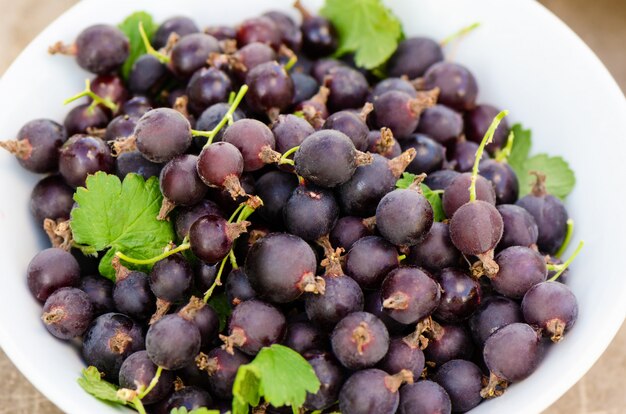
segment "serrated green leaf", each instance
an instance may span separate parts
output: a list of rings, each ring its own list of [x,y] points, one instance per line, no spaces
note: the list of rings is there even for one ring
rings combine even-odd
[[[117,395],[118,386],[117,386],[102,379],[102,376],[96,367],[92,366],[82,370],[82,377],[77,380],[78,383],[85,391],[98,399],[115,403],[126,405],[126,401],[120,399]]]
[[[431,190],[427,185],[421,183],[420,186],[423,194],[429,202],[433,210],[433,217],[434,221],[441,222],[446,218],[443,208],[440,192]],[[400,189],[407,189],[414,182],[417,177],[415,174],[404,172],[401,178],[398,179],[395,186]]]
[[[337,29],[339,36],[339,47],[336,55],[354,52],[356,65],[367,69],[373,69],[384,63],[394,52],[402,36],[402,28],[400,22],[380,0],[327,0],[324,6],[319,13],[329,19]]]
[[[545,154],[538,154],[525,161],[522,173],[518,175],[519,185],[519,197],[522,197],[530,192],[536,180],[536,178],[529,173],[532,171],[538,171],[543,173],[546,177],[546,189],[548,193],[556,197],[563,199],[571,192],[576,182],[574,173],[571,169],[566,161],[561,157],[552,157]]]
[[[122,76],[127,79],[134,63],[140,56],[146,53],[146,49],[138,30],[139,23],[142,22],[147,35],[148,39],[152,39],[153,34],[157,31],[158,26],[154,21],[151,15],[143,11],[138,11],[128,16],[123,22],[118,25],[121,31],[125,33],[129,40],[129,55],[121,70]]]
[[[70,224],[75,242],[98,251],[109,250],[101,260],[99,268],[101,274],[114,281],[115,273],[111,265],[111,260],[115,251],[121,251],[130,256],[140,259],[147,259],[162,253],[164,247],[174,239],[173,225],[168,221],[160,221],[156,219],[162,200],[157,177],[153,177],[146,181],[138,174],[128,174],[122,183],[117,176],[99,172],[87,178],[86,187],[79,187],[74,196],[77,206],[72,210]]]
[[[523,129],[522,124],[516,123],[511,129],[514,135],[514,140],[511,152],[507,159],[508,163],[518,176],[524,172],[524,163],[528,158],[532,144],[531,133],[531,129]]]
[[[311,365],[297,352],[287,347],[276,344],[269,347],[263,348],[251,363],[239,367],[233,387],[233,414],[247,414],[250,406],[257,406],[262,398],[274,406],[291,406],[294,411],[298,409],[303,405],[306,398],[307,392],[316,393],[319,389],[320,383]]]
[[[209,299],[207,303],[210,306],[217,312],[219,319],[219,331],[221,332],[224,328],[228,319],[232,312],[232,308],[225,293],[223,292],[219,294],[213,294]]]

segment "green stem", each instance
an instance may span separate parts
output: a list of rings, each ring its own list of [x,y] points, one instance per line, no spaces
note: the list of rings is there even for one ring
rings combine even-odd
[[[406,255],[402,254],[403,255],[399,255],[398,258],[398,262],[400,262],[404,260],[405,258],[406,260]]]
[[[157,370],[154,377],[152,379],[150,383],[146,389],[138,394],[139,399],[143,399],[148,393],[152,391],[152,390],[157,384],[161,375],[163,368],[160,366],[158,366]]]
[[[515,136],[513,131],[510,131],[507,140],[505,147],[497,152],[495,157],[495,161],[500,162],[506,162],[511,153],[514,141]]]
[[[145,47],[147,53],[155,57],[163,64],[168,64],[172,58],[159,52],[155,50],[151,44],[145,31],[142,22],[139,22],[139,32]]]
[[[440,195],[444,193],[444,190],[442,189],[438,189],[440,190],[431,190],[432,193]]]
[[[474,164],[472,171],[471,179],[471,183],[469,188],[470,196],[469,201],[472,202],[476,201],[476,181],[479,170],[479,164],[483,154],[485,147],[488,143],[492,142],[495,131],[503,118],[510,113],[506,110],[503,110],[494,118],[490,126],[484,136],[476,152],[476,156]]]
[[[571,241],[573,234],[574,222],[571,218],[567,220],[567,228],[565,237],[563,243],[555,254],[556,257],[560,258],[567,249]]]
[[[440,46],[445,46],[452,41],[456,39],[464,36],[468,34],[475,29],[480,26],[480,22],[476,22],[474,23],[461,29],[455,33],[447,37],[440,42]]]
[[[285,71],[287,71],[291,70],[293,66],[297,63],[298,59],[296,55],[295,54],[290,57],[290,58],[284,66]]]
[[[245,202],[243,203],[241,203],[232,214],[228,220],[229,223],[231,223],[236,219],[239,214],[243,209],[246,205]]]
[[[550,281],[554,281],[558,279],[558,278],[568,267],[578,255],[582,249],[584,245],[584,241],[581,240],[578,245],[576,249],[573,253],[563,264],[559,265],[549,265],[547,266],[549,270],[559,270],[553,277],[548,280]]]
[[[93,92],[91,89],[91,84],[89,79],[85,79],[85,89],[81,92],[63,101],[63,104],[66,105],[79,99],[83,97],[88,97],[92,99],[92,102],[88,108],[89,111],[93,111],[93,108],[98,105],[102,105],[108,108],[113,112],[117,112],[119,108],[117,104],[116,104],[110,99],[101,97]]]
[[[288,158],[291,154],[295,153],[300,147],[301,146],[296,146],[286,151],[281,157],[278,164],[280,165],[283,164],[287,164],[294,165],[294,161]]]
[[[221,285],[221,278],[225,265],[227,261],[230,257],[230,251],[227,256],[222,259],[216,278],[214,282],[211,286],[205,293],[204,298],[204,302],[206,303],[212,295],[214,290],[217,286]]]
[[[227,100],[228,105],[232,105],[236,96],[236,93],[233,91],[231,91],[229,95],[228,102]]]
[[[216,126],[210,131],[204,131],[192,130],[192,135],[197,136],[202,136],[207,138],[207,142],[204,147],[208,147],[212,143],[214,138],[217,134],[227,122],[232,122],[233,114],[243,99],[248,90],[248,86],[244,84],[241,87],[233,101],[228,111]]]
[[[146,265],[153,264],[165,258],[177,253],[187,250],[191,247],[190,243],[186,242],[188,243],[183,243],[177,247],[173,249],[166,251],[159,255],[152,258],[146,259],[138,259],[130,257],[126,255],[121,252],[116,252],[116,256],[125,262],[140,265]]]
[[[233,269],[238,269],[239,267],[237,263],[235,254],[234,253],[234,246],[235,242],[233,242],[233,248],[229,253],[229,258],[231,265]]]
[[[139,414],[147,414],[142,402],[139,396],[135,396],[131,402],[132,405]]]

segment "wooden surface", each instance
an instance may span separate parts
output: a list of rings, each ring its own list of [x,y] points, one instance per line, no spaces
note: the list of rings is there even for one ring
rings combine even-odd
[[[576,31],[599,56],[620,84],[626,91],[626,51],[623,46],[626,39],[626,0],[598,0],[591,2],[584,0],[545,0],[541,2],[554,12]],[[626,413],[626,393],[623,383],[626,370],[626,329],[624,325],[615,340],[596,364],[578,383],[544,413],[549,414],[619,414]],[[0,0],[0,37],[2,44],[0,51],[0,75],[31,39],[59,15],[73,4],[76,0],[55,0],[51,1],[31,0]],[[3,374],[0,384],[0,414],[57,414],[61,412],[36,390],[35,390],[0,350],[0,370]]]

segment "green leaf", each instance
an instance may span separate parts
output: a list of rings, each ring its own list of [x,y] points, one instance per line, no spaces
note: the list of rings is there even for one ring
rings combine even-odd
[[[563,199],[571,192],[576,182],[574,173],[565,160],[561,156],[553,157],[544,154],[539,154],[527,159],[523,165],[524,170],[518,175],[519,185],[519,197],[522,197],[530,192],[536,180],[536,178],[529,173],[532,171],[538,171],[543,173],[546,177],[546,189],[548,193],[556,197]]]
[[[339,36],[339,46],[337,56],[354,51],[356,65],[367,69],[373,69],[384,63],[394,52],[402,36],[402,28],[400,22],[380,0],[327,0],[324,6],[319,13],[329,19],[337,29]]]
[[[146,53],[146,49],[138,30],[139,23],[142,22],[147,35],[148,39],[152,39],[153,34],[157,31],[158,26],[153,20],[151,15],[142,11],[138,11],[128,16],[123,22],[118,25],[121,31],[125,33],[129,40],[129,55],[121,70],[123,78],[127,79],[134,63],[140,56]]]
[[[190,410],[189,412],[186,407],[182,406],[184,407],[175,408],[170,411],[170,414],[220,414],[220,410],[211,410],[207,408],[203,407]]]
[[[228,319],[232,312],[232,308],[225,293],[224,292],[212,295],[209,299],[207,303],[209,305],[217,312],[219,319],[219,331],[221,332],[224,328]]]
[[[312,367],[300,354],[285,346],[275,344],[270,347],[263,348],[251,363],[239,367],[233,387],[233,414],[245,414],[249,412],[249,407],[258,405],[262,397],[269,403],[277,407],[284,406],[291,406],[295,413],[302,406],[306,398],[307,392],[316,393],[319,389],[320,383]]]
[[[82,370],[82,377],[77,380],[78,384],[87,392],[93,396],[99,399],[124,405],[126,405],[126,401],[120,399],[117,395],[118,387],[115,385],[103,380],[101,375],[97,368],[92,366]]]
[[[421,183],[420,186],[423,194],[429,202],[433,210],[433,217],[435,221],[440,222],[446,218],[443,208],[442,201],[440,195],[441,191],[436,191],[432,190],[425,184]],[[405,172],[396,182],[396,187],[400,189],[407,189],[414,182],[417,177],[415,174]]]
[[[162,253],[164,247],[175,238],[172,224],[168,221],[158,221],[156,217],[160,209],[162,198],[157,177],[152,177],[147,181],[137,174],[128,174],[122,183],[117,176],[99,172],[86,178],[86,187],[79,187],[73,197],[78,206],[72,210],[70,224],[75,242],[96,251],[109,250],[102,259],[99,266],[100,274],[114,281],[115,273],[111,265],[111,260],[116,251],[121,251],[130,256],[140,259],[147,259]]]
[[[522,173],[524,169],[523,165],[529,155],[532,143],[531,136],[531,130],[523,128],[521,124],[517,123],[511,129],[514,135],[514,143],[510,154],[507,159],[508,164],[509,164],[518,176]]]

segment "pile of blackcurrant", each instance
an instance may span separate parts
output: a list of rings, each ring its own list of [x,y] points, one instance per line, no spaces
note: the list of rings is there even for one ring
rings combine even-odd
[[[72,45],[54,44],[51,51],[74,55],[79,66],[95,75],[85,90],[69,100],[88,98],[69,112],[62,124],[42,118],[25,124],[14,140],[1,143],[27,170],[47,175],[33,188],[30,207],[34,217],[50,235],[53,246],[35,255],[27,268],[28,289],[43,306],[42,321],[52,336],[78,344],[86,364],[96,367],[104,379],[128,390],[150,390],[139,394],[148,412],[167,413],[177,407],[229,410],[233,383],[239,367],[250,362],[261,349],[278,343],[294,349],[309,362],[322,384],[317,394],[309,394],[301,412],[321,411],[348,414],[439,413],[466,412],[534,372],[548,343],[560,341],[577,319],[577,301],[560,276],[570,263],[557,259],[571,235],[571,222],[562,201],[546,192],[546,177],[539,172],[532,192],[518,199],[518,178],[500,154],[510,135],[505,112],[477,101],[477,82],[467,67],[445,60],[440,43],[425,37],[405,38],[387,63],[385,80],[357,67],[350,58],[334,59],[338,33],[327,19],[311,14],[298,5],[303,17],[301,26],[279,10],[245,20],[236,27],[214,26],[202,30],[188,17],[171,17],[159,26],[126,78],[119,71],[129,55],[129,38],[115,26],[97,24],[82,31]],[[70,231],[74,191],[99,170],[123,178],[128,174],[158,176],[163,200],[158,220],[170,220],[178,238],[155,261],[138,261],[121,251],[114,260],[115,283],[98,274],[97,259],[84,254],[72,244]],[[425,190],[438,197],[444,220],[439,219]],[[209,299],[223,296],[227,309],[216,309]],[[395,188],[402,175],[415,178],[405,187]],[[260,412],[292,412],[265,404]],[[227,323],[219,326],[222,313],[228,313]],[[137,271],[136,262],[150,265]]]

